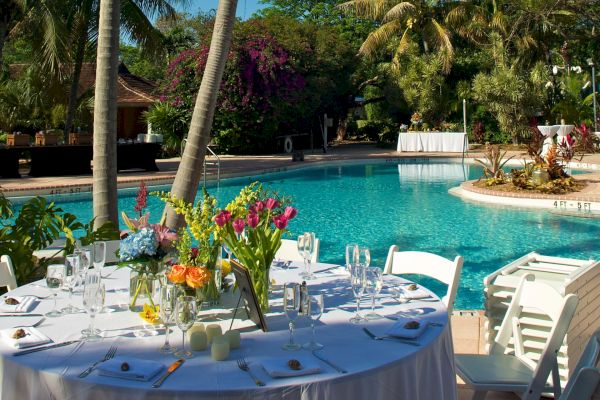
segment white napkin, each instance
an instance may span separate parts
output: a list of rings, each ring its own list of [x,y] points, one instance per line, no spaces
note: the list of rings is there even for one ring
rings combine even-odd
[[[405,297],[404,298],[413,300],[431,297],[431,293],[427,291],[421,287],[417,285],[417,289],[415,290],[410,290],[405,286],[401,287],[400,289],[401,295]]]
[[[44,344],[51,342],[50,338],[35,328],[33,327],[16,327],[0,330],[0,336],[5,343],[15,348],[20,349],[26,348]],[[21,329],[25,331],[26,335],[22,338],[16,339],[12,337],[16,330]]]
[[[0,299],[0,312],[5,313],[25,313],[30,311],[34,307],[37,302],[35,297],[31,296],[8,296]],[[12,298],[18,301],[19,304],[12,305],[5,302],[7,298]]]
[[[272,377],[276,378],[300,376],[304,375],[320,373],[321,369],[317,361],[311,358],[298,355],[294,355],[289,358],[270,358],[262,360],[262,365],[266,372]],[[289,367],[288,362],[291,358],[299,361],[302,368],[298,370],[294,370]]]
[[[149,360],[121,357],[116,357],[100,364],[97,368],[100,375],[124,379],[143,381],[147,381],[151,379],[164,369],[164,365],[161,363]],[[126,372],[121,369],[123,363],[128,363],[129,368]]]
[[[419,337],[424,331],[428,327],[428,322],[408,317],[398,317],[397,322],[385,333],[388,335],[403,338],[411,339],[415,339]],[[414,329],[410,329],[405,327],[406,324],[411,321],[415,321],[419,323],[419,327]]]

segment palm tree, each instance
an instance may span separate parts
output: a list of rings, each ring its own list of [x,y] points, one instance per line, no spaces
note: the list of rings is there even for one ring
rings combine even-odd
[[[394,57],[395,62],[399,62],[399,57],[407,52],[415,38],[420,39],[420,46],[425,53],[435,50],[441,56],[443,72],[449,72],[454,55],[454,50],[450,38],[450,33],[440,20],[439,15],[442,5],[431,6],[429,1],[421,0],[411,2],[403,1],[375,0],[352,0],[338,5],[342,10],[354,13],[359,16],[376,20],[381,22],[380,26],[371,33],[359,49],[359,53],[368,56],[373,54],[384,45],[390,45],[392,40],[399,37],[399,41],[395,44]]]
[[[106,222],[111,220],[118,227],[116,147],[117,111],[117,90],[120,13],[120,0],[101,0],[99,14],[95,95],[94,118],[93,165],[93,208],[96,229]]]
[[[174,196],[188,202],[193,202],[200,182],[202,167],[210,134],[219,90],[230,47],[237,6],[237,0],[220,0],[218,6],[208,58],[197,97],[188,134],[187,143],[171,191]],[[173,229],[183,225],[183,219],[167,206],[165,210],[166,225]]]

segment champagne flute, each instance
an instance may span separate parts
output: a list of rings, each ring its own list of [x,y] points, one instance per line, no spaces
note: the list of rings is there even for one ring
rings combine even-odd
[[[166,284],[160,288],[160,312],[165,328],[165,341],[163,346],[158,350],[164,354],[172,353],[177,349],[169,343],[169,325],[173,316],[173,312],[176,304],[177,286],[170,284]]]
[[[87,329],[81,330],[85,340],[91,341],[103,339],[102,338],[100,330],[94,327],[95,315],[103,309],[105,294],[105,285],[100,283],[100,278],[99,274],[87,273],[83,296],[83,304],[86,311],[90,317],[90,323]]]
[[[304,264],[304,270],[306,270],[306,264],[307,260],[306,259],[306,238],[304,234],[303,235],[299,235],[297,238],[297,247],[299,255],[302,257]],[[302,276],[303,272],[299,275]]]
[[[45,314],[46,317],[58,317],[64,314],[61,311],[57,309],[57,290],[63,285],[65,272],[65,265],[61,264],[52,264],[47,266],[46,279],[47,287],[51,290],[53,295],[54,303],[53,309]]]
[[[63,284],[68,289],[69,293],[69,305],[60,310],[64,314],[71,314],[81,311],[73,305],[72,298],[73,292],[78,283],[80,271],[80,255],[77,253],[69,255],[66,256],[66,271]]]
[[[383,280],[382,269],[375,267],[369,267],[365,269],[365,287],[366,291],[371,297],[371,312],[365,315],[365,319],[369,320],[382,318],[379,314],[375,313],[375,298],[380,292],[382,288],[383,284]]]
[[[350,320],[351,323],[358,324],[364,322],[364,318],[360,314],[360,300],[364,292],[365,288],[365,269],[364,265],[360,264],[356,264],[352,266],[351,273],[351,284],[354,295],[356,299],[356,313]]]
[[[357,258],[358,257],[356,261],[362,265],[367,269],[370,265],[371,260],[370,251],[368,247],[364,247],[360,246],[358,248]]]
[[[175,313],[176,321],[177,325],[182,332],[182,349],[174,353],[175,356],[179,358],[193,358],[193,353],[186,349],[185,339],[187,330],[194,324],[197,312],[196,298],[192,296],[181,296],[176,300]]]
[[[299,313],[300,303],[300,285],[297,283],[287,283],[284,285],[283,296],[283,305],[284,311],[289,321],[289,331],[290,333],[289,342],[283,345],[283,350],[298,350],[301,346],[294,342],[294,338],[293,334],[294,328],[294,321],[297,317]]]
[[[321,317],[323,313],[324,309],[324,297],[322,293],[315,295],[307,296],[307,300],[305,306],[302,307],[307,307],[307,313],[311,320],[311,328],[312,334],[311,341],[303,345],[304,348],[310,350],[318,350],[323,348],[325,346],[315,341],[315,321],[318,321]]]
[[[348,272],[351,272],[351,268],[354,264],[358,263],[358,247],[360,247],[356,244],[352,243],[353,244],[348,244],[346,245],[345,254],[345,259],[346,263],[345,265]]]
[[[300,275],[307,280],[311,280],[316,277],[311,273],[311,267],[312,259],[315,249],[315,244],[316,236],[314,232],[305,232],[304,234],[305,248],[304,246],[306,260],[305,264],[306,268],[304,273]]]
[[[102,241],[93,243],[93,250],[92,254],[93,260],[93,267],[101,271],[105,263],[106,255],[106,243]]]

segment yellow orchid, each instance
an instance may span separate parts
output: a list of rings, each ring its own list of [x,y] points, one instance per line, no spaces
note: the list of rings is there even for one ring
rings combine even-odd
[[[139,313],[140,317],[147,322],[152,324],[156,324],[160,322],[159,311],[160,313],[159,306],[157,305],[153,307],[152,305],[144,304],[143,307],[143,311]]]

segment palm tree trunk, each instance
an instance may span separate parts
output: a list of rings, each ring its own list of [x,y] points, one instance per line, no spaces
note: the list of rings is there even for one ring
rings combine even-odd
[[[82,33],[80,28],[76,39],[77,41],[72,75],[66,118],[64,131],[65,139],[67,139],[72,126],[77,102],[77,91],[85,52],[85,48],[87,43],[87,30]]]
[[[93,168],[93,208],[96,228],[110,220],[118,227],[117,192],[116,144],[117,114],[117,96],[119,29],[120,0],[101,0],[100,7],[99,30],[97,54],[94,113]]]
[[[209,140],[216,105],[217,97],[230,47],[237,5],[237,0],[220,0],[217,12],[208,58],[197,97],[188,134],[187,143],[171,191],[174,196],[189,202],[193,202],[199,185],[206,149]],[[175,229],[185,224],[183,218],[179,216],[170,208],[165,208],[166,226]]]

